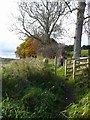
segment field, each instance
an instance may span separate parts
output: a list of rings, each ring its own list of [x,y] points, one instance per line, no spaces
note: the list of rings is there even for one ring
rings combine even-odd
[[[81,56],[83,57],[87,57],[88,55],[88,50],[81,50]],[[70,52],[70,55],[73,56],[73,52],[74,51]]]
[[[90,117],[90,113],[89,109],[90,107],[90,103],[88,99],[90,95],[89,88],[88,83],[89,85],[90,79],[90,70],[87,70],[83,72],[89,76],[86,79],[83,74],[83,76],[81,76],[74,81],[70,78],[65,78],[64,73],[64,67],[57,68],[57,77],[54,73],[54,65],[53,61],[49,59],[49,64],[44,64],[42,60],[42,58],[36,59],[32,59],[28,58],[30,59],[25,59],[12,61],[7,64],[3,64],[2,71],[2,82],[3,86],[2,93],[3,100],[0,104],[1,107],[2,105],[2,112],[1,112],[4,119],[9,119],[13,118],[14,119],[18,118],[19,119],[23,118],[36,119],[40,118],[41,119],[55,119],[53,118],[59,119],[63,118],[62,119],[73,120],[77,118],[86,118]]]

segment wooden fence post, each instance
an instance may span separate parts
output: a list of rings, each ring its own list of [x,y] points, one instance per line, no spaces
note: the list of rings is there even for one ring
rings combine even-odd
[[[65,76],[67,76],[67,60],[65,60]]]
[[[88,58],[89,62],[89,69],[90,67],[90,57]]]
[[[55,77],[57,74],[57,54],[55,57]]]
[[[76,69],[76,60],[73,60],[73,81],[75,79],[75,75]]]
[[[89,58],[87,58],[87,67],[89,67]]]

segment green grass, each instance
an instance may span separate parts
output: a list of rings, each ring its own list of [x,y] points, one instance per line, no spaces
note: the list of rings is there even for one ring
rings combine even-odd
[[[9,63],[3,66],[3,90],[2,113],[5,119],[14,117],[15,118],[22,118],[20,117],[27,118],[41,118],[46,119],[53,118],[55,117],[60,119],[60,117],[66,117],[71,120],[84,118],[90,116],[90,112],[89,107],[90,109],[90,103],[88,99],[90,96],[89,86],[90,82],[90,69],[83,71],[83,75],[79,76],[77,79],[73,80],[72,81],[72,77],[67,77],[66,79],[65,75],[64,66],[59,68],[57,68],[57,76],[54,75],[54,71],[55,67],[54,65],[54,61],[49,59],[49,63],[48,65],[44,65],[42,61],[43,59],[41,58],[36,60],[34,59],[27,59],[15,61]],[[65,108],[64,106],[65,94],[65,88],[63,80],[71,87],[74,93],[75,101]],[[58,76],[62,78],[62,81],[58,80]],[[84,76],[87,74],[87,77]]]
[[[90,92],[84,96],[78,103],[73,103],[69,106],[67,110],[68,114],[69,117],[67,117],[71,120],[80,119],[84,118],[82,119],[89,119],[90,117],[90,101],[89,100],[90,96]]]
[[[83,50],[82,49],[81,54],[83,57],[87,57],[88,55],[88,50]]]
[[[64,68],[62,67],[63,68],[59,68],[58,71],[58,75],[61,76],[62,76],[62,78],[67,80],[67,82],[72,89],[73,91],[73,96],[74,94],[75,101],[68,106],[66,108],[63,112],[61,112],[62,115],[69,120],[70,118],[70,120],[74,120],[79,119],[77,120],[82,119],[89,119],[90,117],[90,99],[89,101],[90,95],[90,68],[83,71],[83,75],[82,75],[78,77],[74,80],[73,81],[72,77],[67,77],[67,79],[65,78],[64,73]],[[87,54],[87,51],[82,51],[83,56],[85,54]]]
[[[83,75],[79,76],[77,79],[73,80],[69,78],[68,77],[68,82],[71,86],[72,85],[73,90],[74,92],[75,102],[72,103],[68,106],[67,107],[65,111],[61,112],[61,114],[62,114],[67,117],[67,118],[71,120],[82,119],[86,119],[90,118],[90,100],[89,102],[90,95],[90,91],[89,86],[90,88],[89,84],[90,86],[90,69],[86,69],[88,70],[83,71]],[[84,76],[87,74],[87,77]]]
[[[87,57],[88,55],[88,50],[81,50],[81,56],[83,57]],[[70,52],[70,55],[73,56],[73,52],[74,51]]]
[[[51,60],[49,65],[45,66],[41,60],[37,59],[38,60],[32,59],[26,59],[22,60],[14,61],[6,65],[4,65],[3,70],[3,99],[2,104],[3,102],[2,112],[4,117],[7,118],[14,117],[15,119],[17,115],[18,118],[22,118],[21,114],[24,113],[24,116],[23,117],[27,116],[29,118],[40,118],[38,117],[45,118],[54,118],[52,117],[60,118],[59,112],[63,109],[65,96],[64,90],[64,86],[62,81],[58,80],[58,77],[53,74],[54,68],[52,60]],[[23,108],[21,108],[21,110],[18,114],[18,111],[20,108],[20,106],[23,106]],[[8,100],[7,102],[7,98],[9,98]],[[30,114],[27,113],[29,112]],[[14,108],[15,106],[15,110]],[[20,102],[20,105],[19,104]],[[18,110],[17,109],[18,107]]]
[[[64,68],[65,70],[64,65],[63,67],[59,67],[57,70],[57,76],[61,77],[62,79],[66,79],[65,75],[65,71]]]

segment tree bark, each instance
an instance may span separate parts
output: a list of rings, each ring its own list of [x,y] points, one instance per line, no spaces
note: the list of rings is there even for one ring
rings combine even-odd
[[[88,18],[89,16],[88,21],[88,45],[90,45],[90,16],[89,18],[90,14],[90,0],[88,3]],[[88,50],[88,56],[90,56],[90,47]]]
[[[82,34],[83,24],[84,18],[84,14],[86,3],[84,2],[78,2],[78,6],[77,19],[76,27],[74,41],[74,58],[77,58],[81,56],[81,40]]]

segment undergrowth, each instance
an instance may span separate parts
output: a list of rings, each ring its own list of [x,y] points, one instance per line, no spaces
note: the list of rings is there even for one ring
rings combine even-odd
[[[4,119],[13,118],[13,119],[17,118],[42,119],[50,119],[54,118],[58,119],[77,120],[86,119],[90,118],[90,99],[89,101],[90,95],[90,69],[85,70],[81,76],[74,80],[72,80],[72,77],[66,78],[64,75],[64,67],[57,68],[57,76],[54,75],[54,68],[53,63],[51,60],[49,65],[45,65],[41,60],[29,59],[24,59],[26,60],[22,60],[14,61],[9,64],[3,65],[2,72],[3,92],[3,100],[0,104],[0,107],[2,104],[2,114]],[[65,83],[71,87],[75,99],[73,103],[72,101],[68,106],[64,107],[65,99],[65,86],[64,82]],[[63,78],[63,80],[58,79],[59,77]]]
[[[32,60],[26,59],[27,60],[22,60],[14,61],[6,65],[3,65],[3,69],[2,67],[3,73],[3,78],[2,80],[3,88],[2,92],[3,90],[2,96],[3,94],[2,108],[2,112],[3,118],[14,118],[12,119],[19,118],[31,118],[29,119],[36,118],[46,119],[51,118],[59,118],[61,117],[60,112],[63,109],[65,96],[64,89],[64,85],[62,81],[58,80],[58,79],[51,71],[51,65],[49,66],[45,66],[41,61],[33,59]]]
[[[72,85],[74,93],[75,100],[76,101],[72,103],[68,106],[67,106],[65,110],[60,113],[66,118],[70,120],[81,120],[81,119],[85,120],[90,118],[90,99],[89,101],[90,97],[90,69],[85,69],[87,70],[83,71],[83,74],[76,79],[72,82],[71,83],[72,79],[71,81],[69,77],[69,82],[67,82],[71,85]]]

